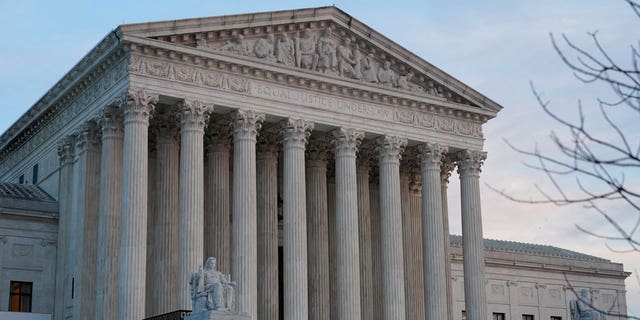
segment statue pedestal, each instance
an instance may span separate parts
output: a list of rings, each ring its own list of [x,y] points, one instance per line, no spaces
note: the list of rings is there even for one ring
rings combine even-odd
[[[189,315],[184,318],[186,320],[250,320],[250,316],[244,313],[235,314],[223,311],[202,311],[197,313]]]

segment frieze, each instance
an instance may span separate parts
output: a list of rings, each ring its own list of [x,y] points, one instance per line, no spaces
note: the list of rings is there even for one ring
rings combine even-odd
[[[400,123],[434,130],[449,133],[457,134],[477,138],[483,138],[482,128],[480,124],[438,115],[429,114],[410,110],[405,110],[382,106],[378,106],[364,103],[351,101],[316,93],[310,93],[282,87],[275,85],[270,85],[254,82],[250,84],[252,97],[253,96],[282,101],[288,101],[303,104],[308,106],[317,107],[337,112],[380,120]]]
[[[435,114],[352,101],[333,96],[310,92],[306,92],[277,85],[253,81],[247,78],[202,68],[183,65],[172,62],[140,57],[141,56],[132,56],[130,72],[137,74],[162,78],[194,84],[201,86],[242,93],[247,95],[281,101],[286,101],[346,114],[361,116],[372,119],[400,123],[430,129],[437,131],[478,138],[483,138],[481,123],[477,123]],[[179,70],[178,72],[170,70]]]
[[[343,113],[368,117],[381,120],[394,121],[394,116],[393,109],[380,106],[376,106],[363,103],[345,100],[335,97],[289,89],[274,85],[268,85],[260,83],[252,83],[250,94],[253,96],[266,98],[281,101],[288,101],[303,104],[308,106],[319,107],[328,110]]]
[[[12,152],[6,154],[6,158],[2,159],[0,166],[0,175],[4,174],[18,164],[29,154],[56,134],[62,128],[72,121],[75,117],[84,112],[87,108],[91,107],[93,102],[97,99],[127,74],[128,63],[127,59],[123,59],[109,71],[102,76],[99,80],[89,87],[83,92],[77,95],[77,98],[64,109],[56,115],[44,126],[25,143]]]

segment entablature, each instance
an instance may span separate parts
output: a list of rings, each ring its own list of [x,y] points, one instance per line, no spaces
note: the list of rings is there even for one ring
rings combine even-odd
[[[124,25],[119,28],[123,35],[154,40],[204,51],[245,58],[265,64],[279,65],[313,72],[329,77],[402,91],[408,91],[415,95],[431,96],[447,101],[488,111],[489,118],[493,118],[502,107],[399,45],[336,7],[315,8],[213,17]]]
[[[145,67],[152,75],[172,78],[172,80],[195,81],[199,79],[188,79],[192,75],[185,72],[180,66],[188,66],[237,74],[250,78],[266,80],[270,82],[312,90],[319,90],[333,95],[360,99],[376,103],[403,106],[418,110],[426,110],[433,113],[458,117],[484,123],[495,116],[493,112],[476,107],[456,102],[449,101],[439,96],[420,95],[413,92],[390,87],[374,85],[341,78],[330,77],[308,70],[296,68],[284,65],[265,63],[252,57],[234,56],[218,52],[204,51],[189,47],[177,46],[150,39],[125,36],[124,39],[132,55],[131,72],[140,72]]]
[[[277,69],[266,70],[259,65],[249,65],[236,61],[229,61],[227,56],[213,57],[192,56],[187,54],[154,50],[138,44],[131,44],[131,86],[155,90],[161,95],[178,98],[186,97],[203,99],[210,103],[235,108],[252,107],[273,115],[283,117],[293,113],[301,117],[306,114],[309,120],[336,126],[352,124],[370,132],[395,133],[417,141],[437,141],[459,148],[481,149],[483,141],[482,128],[482,114],[450,108],[435,103],[448,104],[440,101],[432,102],[419,98],[396,96],[383,92],[367,91],[337,83],[337,79],[324,79],[315,75],[310,78],[303,74],[290,74]]]

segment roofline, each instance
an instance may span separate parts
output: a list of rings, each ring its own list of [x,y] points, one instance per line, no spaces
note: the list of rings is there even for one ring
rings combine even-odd
[[[47,112],[58,100],[64,96],[67,91],[78,83],[81,79],[107,56],[116,50],[120,45],[122,34],[119,27],[110,32],[105,36],[87,53],[59,80],[19,118],[0,136],[0,152],[6,148],[13,140],[21,134],[33,123]]]
[[[311,20],[334,18],[336,22],[353,31],[357,31],[379,47],[389,51],[413,63],[415,69],[435,79],[442,79],[449,89],[456,90],[458,94],[472,98],[477,103],[497,114],[503,107],[478,91],[468,86],[454,77],[433,65],[349,14],[336,6],[318,7],[239,14],[172,20],[120,25],[122,33],[140,37],[166,36],[178,32],[183,34],[190,33],[238,28],[246,28],[249,22],[249,27],[260,26],[277,23],[285,23],[289,20],[298,22],[306,19]]]
[[[480,101],[485,106],[497,114],[503,107],[492,100],[421,58],[342,10],[334,6],[324,6],[320,7],[241,14],[172,20],[120,25],[109,33],[99,42],[37,101],[0,136],[0,152],[6,148],[13,140],[19,136],[33,123],[47,112],[67,91],[81,80],[94,66],[99,64],[102,60],[120,46],[124,34],[132,34],[138,36],[142,34],[149,36],[149,29],[153,26],[168,25],[162,28],[165,32],[197,21],[201,25],[193,27],[201,29],[203,20],[213,20],[226,28],[231,28],[229,20],[251,17],[250,22],[262,21],[258,17],[268,18],[270,22],[276,15],[280,20],[290,15],[291,19],[307,16],[311,18],[321,17],[342,19],[341,23],[350,29],[359,31],[363,35],[368,35],[370,40],[377,43],[382,48],[394,52],[399,56],[418,63],[414,67],[427,75],[436,75],[438,79],[451,79],[451,82],[445,81],[449,88],[459,90],[458,94],[475,98],[476,102]],[[381,43],[389,43],[393,46],[382,46]],[[246,24],[246,20],[235,22]],[[141,30],[147,28],[146,33]]]
[[[335,6],[322,6],[320,7],[307,7],[295,9],[289,9],[269,11],[254,12],[250,12],[233,14],[212,16],[189,18],[170,20],[159,20],[147,22],[122,24],[118,26],[122,31],[124,33],[131,31],[130,29],[147,25],[173,23],[178,28],[178,24],[207,19],[225,20],[229,20],[236,18],[250,16],[263,16],[283,15],[286,13],[291,13],[293,19],[296,13],[307,11],[314,11],[328,9],[336,9],[346,15],[348,15],[347,13]],[[252,19],[254,21],[258,21],[260,20]]]

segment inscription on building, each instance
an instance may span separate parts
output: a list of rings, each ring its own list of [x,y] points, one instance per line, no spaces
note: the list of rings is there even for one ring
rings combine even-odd
[[[130,72],[136,74],[162,78],[230,91],[242,94],[279,101],[286,101],[298,104],[350,115],[359,116],[370,119],[406,124],[442,132],[450,133],[475,138],[483,138],[481,124],[451,117],[418,111],[354,101],[328,95],[293,89],[273,84],[268,84],[238,76],[202,68],[184,65],[178,63],[134,55],[131,60]]]

